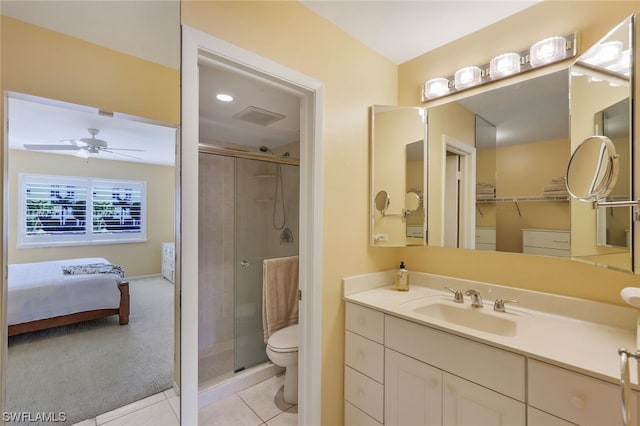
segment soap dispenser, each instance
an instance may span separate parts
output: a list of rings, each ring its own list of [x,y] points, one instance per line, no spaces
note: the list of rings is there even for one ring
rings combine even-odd
[[[409,273],[405,267],[404,262],[401,261],[401,263],[395,277],[395,289],[398,291],[409,291]]]

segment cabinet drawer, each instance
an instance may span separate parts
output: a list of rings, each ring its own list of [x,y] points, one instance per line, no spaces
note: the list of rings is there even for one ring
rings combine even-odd
[[[570,248],[570,235],[568,231],[537,230],[523,230],[523,246],[545,248],[567,250]]]
[[[481,227],[477,227],[475,231],[475,240],[476,244],[494,244],[495,246],[496,240],[496,229],[494,228]]]
[[[345,400],[349,402],[369,415],[379,422],[383,423],[383,385],[349,367],[345,367]]]
[[[535,247],[523,246],[523,254],[542,255],[547,256],[566,257],[570,257],[570,251],[567,249],[559,249],[549,248]]]
[[[345,401],[345,426],[382,426],[382,424],[378,422],[374,419],[362,411],[351,404]]]
[[[529,398],[529,405],[564,419],[584,426],[613,425],[622,424],[620,390],[619,386],[534,360],[529,360],[528,368]]]
[[[383,383],[384,371],[384,355],[383,346],[373,341],[360,336],[347,330],[345,344],[345,363],[349,366],[382,384]]]
[[[351,303],[346,303],[345,314],[345,323],[346,329],[381,344],[384,344],[384,314],[375,310]]]
[[[525,375],[524,357],[516,354],[414,323],[389,316],[385,317],[385,326],[386,346],[397,351],[483,386],[489,388],[520,401],[524,401]]]

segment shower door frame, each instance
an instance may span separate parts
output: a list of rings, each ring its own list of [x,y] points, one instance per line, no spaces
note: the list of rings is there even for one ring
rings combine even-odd
[[[188,26],[182,24],[182,63],[181,82],[182,91],[181,114],[180,183],[181,264],[179,268],[183,284],[181,291],[181,423],[187,425],[198,424],[198,287],[190,284],[198,283],[198,119],[199,115],[198,64],[200,60],[220,62],[240,71],[247,72],[289,89],[300,97],[301,108],[300,147],[300,229],[306,229],[299,237],[300,275],[300,288],[303,297],[300,302],[299,383],[299,424],[321,424],[321,394],[316,390],[321,389],[322,291],[323,147],[324,86],[321,82],[280,64]]]

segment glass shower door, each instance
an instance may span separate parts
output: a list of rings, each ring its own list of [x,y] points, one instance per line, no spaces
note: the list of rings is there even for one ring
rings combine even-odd
[[[262,307],[263,259],[294,255],[298,253],[297,234],[298,230],[299,170],[298,166],[278,165],[271,162],[236,158],[236,177],[235,225],[236,237],[235,270],[236,274],[235,293],[235,372],[267,361],[266,346],[263,338]]]

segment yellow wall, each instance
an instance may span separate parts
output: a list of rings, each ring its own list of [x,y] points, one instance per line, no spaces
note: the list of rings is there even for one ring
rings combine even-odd
[[[174,187],[175,167],[126,162],[101,160],[97,158],[86,160],[72,156],[9,150],[9,200],[10,206],[17,206],[18,180],[18,173],[33,173],[38,174],[146,181],[147,187],[147,243],[109,244],[67,247],[17,248],[17,232],[9,232],[8,263],[22,263],[83,257],[103,257],[123,267],[128,277],[161,273],[161,242],[174,241],[174,193],[165,189]],[[9,210],[9,230],[18,230],[16,207]]]
[[[595,43],[611,29],[631,14],[640,12],[640,7],[637,2],[597,2],[545,1],[511,17],[399,66],[399,103],[403,105],[421,105],[420,88],[426,80],[435,77],[451,75],[455,70],[467,65],[485,63],[498,53],[521,49],[545,37],[579,32],[581,41],[580,51]],[[398,259],[402,258],[410,269],[566,295],[613,303],[622,304],[618,291],[625,286],[640,286],[640,277],[613,271],[570,260],[513,254],[428,247],[424,248],[404,248],[398,250]],[[547,73],[568,66],[567,61],[546,70],[534,71],[506,82],[490,84],[490,88]],[[481,92],[487,88],[475,88],[463,94],[465,96]],[[458,98],[453,96],[445,102]]]
[[[397,99],[397,66],[366,47],[297,2],[219,2],[183,1],[182,6],[182,22],[231,43],[299,71],[324,83],[325,92],[324,131],[324,199],[322,345],[322,425],[340,425],[343,421],[344,310],[341,298],[341,278],[348,276],[396,267],[395,249],[369,247],[369,202],[368,113],[370,104],[393,105]]]
[[[496,168],[497,174],[496,197],[522,197],[543,195],[543,187],[555,178],[564,176],[569,159],[569,142],[566,138],[501,147],[496,150]],[[496,243],[496,250],[522,253],[522,229],[547,229],[570,230],[570,210],[568,201],[544,201],[528,202],[524,201],[517,204],[510,202],[496,203],[496,224],[497,228]]]

